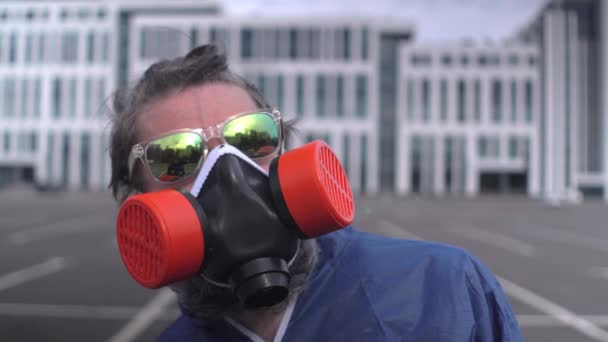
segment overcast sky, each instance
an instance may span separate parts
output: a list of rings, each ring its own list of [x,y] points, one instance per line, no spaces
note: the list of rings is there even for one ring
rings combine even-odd
[[[253,15],[318,15],[325,16],[368,15],[380,17],[396,17],[415,24],[417,40],[426,42],[451,41],[464,39],[483,40],[489,39],[496,40],[504,39],[535,17],[545,0],[220,0],[228,14]]]

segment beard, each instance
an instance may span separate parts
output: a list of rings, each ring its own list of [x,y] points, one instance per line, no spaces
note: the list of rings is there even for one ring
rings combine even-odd
[[[198,275],[187,280],[172,284],[170,287],[177,295],[180,306],[185,313],[195,318],[203,320],[217,320],[222,319],[226,316],[237,315],[246,311],[242,304],[232,289],[215,285],[205,280]],[[284,307],[289,301],[303,291],[306,285],[308,277],[317,264],[317,242],[313,239],[301,241],[301,246],[295,259],[288,269],[291,276],[288,289],[289,293],[286,299],[272,307],[256,309],[257,310],[273,310]]]

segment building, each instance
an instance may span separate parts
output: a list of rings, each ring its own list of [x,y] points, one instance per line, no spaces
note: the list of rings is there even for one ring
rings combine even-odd
[[[395,170],[397,194],[426,193],[440,195],[450,193],[474,195],[480,192],[523,192],[535,196],[538,191],[538,118],[540,99],[539,95],[538,52],[536,45],[518,43],[509,45],[482,45],[460,44],[432,46],[419,44],[406,44],[401,46],[397,109],[397,147],[398,164]]]
[[[608,159],[608,69],[601,62],[608,53],[608,0],[556,0],[548,2],[535,19],[515,35],[511,42],[492,44],[452,43],[432,46],[416,42],[414,27],[406,22],[390,22],[370,18],[240,17],[224,15],[220,6],[210,1],[114,1],[74,1],[54,3],[40,1],[4,2],[0,8],[0,184],[22,179],[43,187],[100,190],[106,188],[110,178],[110,163],[107,153],[109,129],[106,102],[113,89],[127,85],[156,60],[183,54],[196,45],[213,42],[223,47],[233,69],[258,85],[271,102],[289,119],[297,119],[300,133],[289,141],[290,148],[316,138],[328,141],[343,162],[355,191],[368,194],[387,192],[399,194],[476,194],[486,192],[518,192],[555,201],[580,199],[581,194],[608,196],[608,174],[605,163]]]

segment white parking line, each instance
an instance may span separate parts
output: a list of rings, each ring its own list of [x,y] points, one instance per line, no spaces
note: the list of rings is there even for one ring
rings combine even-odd
[[[608,331],[602,329],[591,321],[570,311],[563,307],[537,294],[514,283],[501,277],[497,276],[506,294],[521,301],[534,308],[548,315],[561,322],[565,325],[572,328],[589,337],[599,341],[608,341]]]
[[[500,234],[475,227],[469,226],[465,227],[459,227],[448,229],[447,232],[458,234],[471,240],[484,243],[525,257],[531,257],[535,255],[536,251],[535,247],[520,240],[516,239]]]
[[[51,274],[56,273],[66,268],[71,264],[69,259],[62,257],[53,257],[39,264],[28,267],[5,275],[0,276],[0,291],[2,291]]]
[[[423,240],[422,238],[410,232],[398,225],[387,220],[380,219],[377,226],[377,233],[392,237],[396,237],[401,238],[413,240]]]
[[[35,317],[69,318],[82,319],[98,319],[121,320],[128,320],[132,318],[140,311],[140,307],[116,306],[94,306],[72,305],[44,304],[18,303],[0,303],[0,316]],[[177,310],[170,310],[161,314],[157,319],[168,320],[175,320],[181,313]]]
[[[570,232],[534,224],[527,224],[527,229],[521,231],[521,232],[546,241],[555,242],[562,242],[560,243],[575,245],[604,252],[608,252],[608,240],[588,236],[584,236],[579,232]]]
[[[517,319],[519,323],[520,327],[556,327],[565,326],[564,322],[558,320],[554,317],[549,315],[517,315]],[[577,315],[581,318],[593,323],[597,326],[604,327],[608,327],[608,315]]]
[[[108,342],[127,342],[132,341],[157,319],[162,316],[165,311],[166,307],[172,304],[177,296],[168,288],[164,288],[135,315],[132,320],[128,322],[125,326],[112,337]]]
[[[73,218],[25,230],[23,230],[10,234],[7,239],[13,244],[22,245],[33,241],[40,240],[55,236],[97,228],[104,228],[104,225],[94,224],[90,224],[93,222],[99,222],[100,219],[107,219],[107,214],[103,215],[97,214],[95,215]]]

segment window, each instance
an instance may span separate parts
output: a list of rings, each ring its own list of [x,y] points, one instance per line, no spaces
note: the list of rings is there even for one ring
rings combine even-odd
[[[36,151],[38,147],[38,137],[36,133],[37,132],[31,132],[29,136],[29,150],[32,152],[36,152]]]
[[[458,112],[457,117],[459,122],[465,122],[466,118],[466,85],[464,80],[459,80],[458,83],[458,89],[457,87],[458,95]]]
[[[57,77],[53,79],[52,102],[52,113],[53,117],[57,118],[60,117],[61,113],[62,91],[62,84],[61,80]]]
[[[267,96],[266,91],[266,78],[264,75],[260,74],[257,78],[257,86],[261,93],[265,96]]]
[[[525,99],[526,121],[530,124],[533,120],[533,92],[532,83],[529,79],[525,83]]]
[[[528,60],[528,64],[531,66],[534,66],[536,63],[536,58],[533,56],[529,56]]]
[[[449,55],[445,54],[444,56],[443,54],[441,61],[442,59],[442,64],[445,66],[450,66],[452,63],[452,57]]]
[[[475,80],[474,87],[474,103],[475,109],[474,107],[475,114],[475,118],[476,122],[480,122],[481,120],[481,81],[479,80]]]
[[[502,117],[502,83],[498,80],[492,80],[492,93],[491,97],[492,101],[492,115],[493,121],[497,123],[501,121]]]
[[[15,104],[16,96],[16,80],[12,78],[8,78],[4,80],[4,113],[5,117],[12,117],[15,115],[15,111],[16,103]]]
[[[408,121],[412,122],[414,119],[414,82],[412,79],[408,79],[407,82],[407,93],[406,97],[407,105],[407,115]]]
[[[69,87],[69,112],[71,117],[74,118],[76,115],[77,109],[76,111],[77,95],[77,81],[74,77],[70,80]]]
[[[11,63],[15,63],[17,59],[17,51],[18,47],[17,34],[16,32],[12,32],[10,35],[9,48],[9,62]]]
[[[488,64],[488,60],[487,56],[483,55],[480,55],[478,58],[478,63],[480,66],[484,66]]]
[[[296,80],[296,115],[301,116],[303,116],[305,111],[304,105],[305,101],[305,88],[304,77],[301,75],[297,75]]]
[[[488,145],[487,138],[484,136],[479,136],[478,139],[478,151],[479,155],[481,158],[485,158],[488,154]]]
[[[277,104],[278,108],[283,108],[284,98],[284,78],[282,75],[278,75],[277,78]]]
[[[86,61],[90,63],[94,61],[94,41],[95,37],[94,32],[91,31],[87,33],[86,42]],[[142,55],[139,57],[143,57],[144,49],[145,51],[145,46],[143,46],[145,40],[141,39],[141,44],[140,51]],[[142,37],[143,38],[143,34]]]
[[[517,137],[512,137],[514,136],[510,137],[509,138],[509,157],[512,159],[514,159],[518,157],[518,141]]]
[[[361,137],[361,152],[360,177],[361,175],[360,182],[360,192],[365,193],[367,189],[367,166],[368,162],[367,153],[367,148],[368,142],[367,135],[363,134]]]
[[[326,83],[325,76],[321,75],[317,75],[316,82],[316,100],[317,105],[316,109],[318,117],[319,116],[325,116],[325,112],[326,102],[325,98],[326,94]]]
[[[362,52],[361,52],[363,60],[367,60],[369,56],[369,33],[367,28],[363,28],[362,33],[362,45],[361,43]]]
[[[356,104],[357,102],[356,109],[357,117],[363,118],[367,116],[367,107],[368,103],[367,94],[367,77],[364,75],[356,75]]]
[[[440,82],[440,116],[442,121],[446,121],[448,116],[448,85],[447,80],[443,79]]]
[[[110,47],[110,37],[108,32],[104,32],[102,36],[102,58],[104,62],[108,62],[109,61]]]
[[[33,44],[33,40],[34,38],[33,33],[29,32],[26,34],[25,53],[24,59],[26,63],[31,63],[32,61]]]
[[[64,32],[61,38],[61,61],[67,63],[72,63],[78,61],[78,33],[74,32]]]
[[[97,103],[98,107],[94,109],[99,116],[103,116],[105,112],[104,110],[105,106],[105,96],[106,88],[105,90],[106,82],[104,78],[100,78],[98,81],[98,101]]]
[[[41,62],[45,61],[45,48],[46,44],[45,39],[46,37],[44,33],[39,33],[38,36],[37,58],[37,62]]]
[[[337,109],[336,107],[338,117],[343,117],[344,115],[344,78],[342,75],[338,75],[336,81],[336,101]]]
[[[81,186],[85,188],[89,186],[90,161],[89,155],[90,155],[89,151],[90,147],[90,134],[86,132],[81,134],[80,151],[80,182]]]
[[[11,146],[11,137],[9,132],[5,130],[4,135],[4,152],[8,154],[9,152],[10,154]]]
[[[292,28],[289,31],[289,55],[291,59],[295,59],[299,56],[297,56],[298,38],[298,33],[296,29]]]
[[[24,118],[28,116],[28,106],[30,102],[29,101],[30,94],[29,93],[29,84],[30,82],[26,79],[22,79],[21,82],[21,92],[20,96],[21,102],[20,109],[21,113],[21,117]]]
[[[33,103],[33,116],[37,118],[41,117],[41,110],[40,112],[41,104],[41,79],[37,78],[34,83],[33,98],[34,96]]]
[[[342,165],[347,176],[348,177],[350,173],[350,139],[349,135],[346,133],[342,135],[343,156],[342,161]]]
[[[425,80],[422,80],[422,117],[424,122],[428,122],[430,119],[430,81],[427,79],[423,79]]]
[[[252,46],[253,44],[252,40],[253,36],[253,32],[252,29],[242,29],[241,32],[241,56],[243,59],[247,59],[253,57],[253,53],[252,55],[253,50]]]
[[[512,80],[511,83],[511,122],[515,123],[517,120],[517,85],[515,80]]]
[[[418,53],[417,54],[413,54],[410,58],[410,62],[412,65],[419,66],[427,66],[431,64],[431,59],[430,55],[426,54]]]
[[[62,148],[62,171],[63,169],[62,176],[62,184],[67,185],[70,175],[69,164],[70,166],[70,149],[71,141],[70,136],[67,131],[62,134],[63,141]]]
[[[349,29],[347,28],[346,27],[343,31],[344,40],[343,51],[343,55],[344,59],[348,61],[350,58],[350,48],[351,34]]]
[[[464,66],[468,66],[469,64],[469,57],[467,55],[463,55],[461,58],[461,64]]]
[[[86,118],[87,118],[91,117],[93,113],[92,94],[92,81],[90,78],[86,78],[88,79],[85,79],[84,90],[84,114]]]
[[[514,66],[518,64],[519,62],[519,56],[514,54],[513,54],[508,57],[509,64]]]

